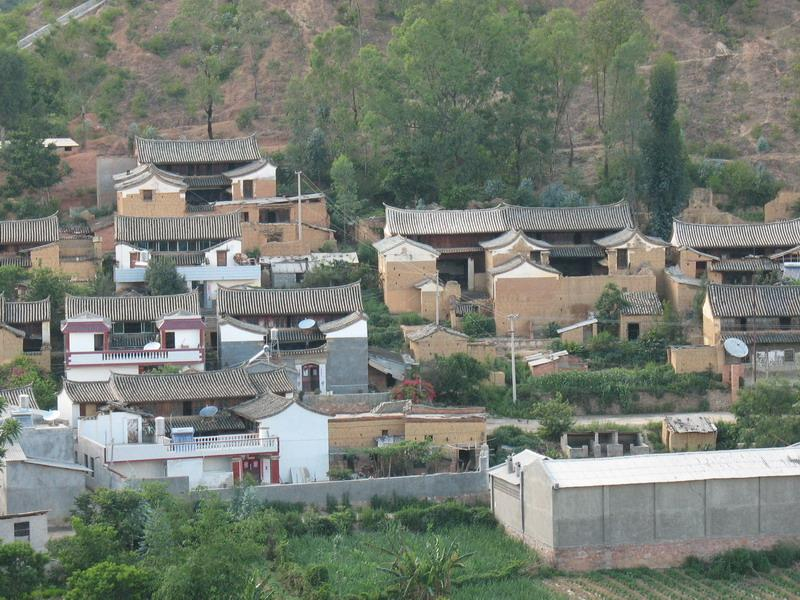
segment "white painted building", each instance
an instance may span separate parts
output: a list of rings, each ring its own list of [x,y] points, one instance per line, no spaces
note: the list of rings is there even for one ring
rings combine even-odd
[[[39,510],[20,513],[4,514],[0,515],[0,540],[4,543],[22,542],[30,544],[36,552],[45,552],[48,539],[48,529],[47,510]]]
[[[64,335],[65,377],[73,381],[105,381],[112,373],[139,374],[150,368],[168,365],[202,371],[205,367],[205,326],[201,317],[197,292],[165,296],[142,296],[137,294],[109,297],[66,296],[66,319],[62,322],[61,330]]]

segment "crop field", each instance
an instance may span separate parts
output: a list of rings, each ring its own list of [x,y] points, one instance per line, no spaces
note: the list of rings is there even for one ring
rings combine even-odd
[[[712,579],[684,569],[653,570],[639,569],[594,572],[580,575],[558,576],[543,580],[548,588],[559,597],[578,599],[598,599],[615,600],[620,599],[643,600],[693,600],[800,599],[800,569],[790,569],[775,569],[766,574],[730,580]]]

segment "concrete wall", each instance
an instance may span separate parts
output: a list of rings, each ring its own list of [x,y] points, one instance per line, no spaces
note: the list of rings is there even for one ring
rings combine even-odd
[[[526,494],[525,509],[536,513],[536,522],[552,522],[553,539],[549,541],[546,527],[525,530],[525,542],[539,549],[546,558],[558,568],[568,570],[585,570],[642,566],[655,567],[677,566],[690,554],[706,558],[730,548],[743,546],[757,548],[769,546],[782,539],[794,541],[800,539],[800,504],[796,500],[800,492],[800,477],[771,477],[767,478],[732,479],[552,489],[553,509],[550,514],[539,505],[546,497],[546,490]],[[526,473],[532,478],[548,484],[546,477],[530,468]]]
[[[256,499],[260,501],[302,503],[322,507],[326,506],[328,497],[341,501],[346,498],[354,505],[367,504],[375,494],[382,497],[400,496],[440,500],[450,498],[458,498],[466,500],[485,501],[488,495],[488,471],[453,473],[342,481],[335,481],[253,487]],[[230,499],[234,493],[232,489],[211,490],[223,498]]]
[[[307,468],[311,478],[315,480],[327,480],[329,467],[329,441],[328,416],[310,411],[295,403],[276,415],[260,421],[260,425],[266,425],[269,429],[270,435],[278,437],[280,446],[280,481],[288,482],[292,480],[291,469]]]
[[[34,550],[41,552],[46,551],[46,544],[48,540],[48,532],[47,513],[44,512],[40,513],[24,513],[20,515],[5,515],[0,518],[0,539],[3,543],[22,542],[28,542]],[[15,524],[27,522],[29,527],[29,539],[17,538],[14,534]]]
[[[48,520],[52,523],[60,524],[69,521],[75,497],[85,491],[84,474],[81,470],[71,470],[25,462],[7,462],[0,485],[0,495],[5,496],[4,512],[12,513],[45,510],[49,511]]]
[[[112,205],[116,199],[117,195],[114,186],[113,175],[135,168],[137,163],[135,158],[126,156],[98,156],[96,159],[96,183],[97,205],[98,208]]]
[[[19,443],[28,458],[73,463],[74,456],[73,433],[71,429],[65,426],[50,427],[23,428]]]
[[[368,374],[368,346],[366,336],[362,338],[338,338],[328,335],[327,340],[328,349],[326,364],[326,389],[334,393],[362,393],[367,392],[369,387]]]
[[[248,360],[262,350],[264,345],[263,340],[255,341],[237,341],[227,342],[220,340],[219,347],[219,359],[222,368],[238,365]]]
[[[494,477],[490,477],[491,495],[492,510],[498,520],[510,534],[520,538],[523,534],[522,523],[522,507],[520,501],[520,487],[504,480]]]

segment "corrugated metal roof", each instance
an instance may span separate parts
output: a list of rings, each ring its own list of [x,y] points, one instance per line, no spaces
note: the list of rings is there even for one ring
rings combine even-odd
[[[800,286],[786,285],[760,285],[756,286],[746,285],[731,285],[709,284],[707,288],[707,294],[713,316],[718,317],[769,317],[800,316]]]
[[[116,241],[136,243],[144,241],[218,240],[225,240],[241,237],[241,217],[238,211],[215,215],[204,215],[181,217],[129,217],[117,215],[114,223]]]
[[[261,155],[255,135],[243,138],[204,140],[164,140],[140,138],[136,138],[136,155],[139,163],[171,164],[210,163],[231,163],[257,161],[261,159]]]
[[[800,477],[800,448],[785,448],[754,449],[641,455],[606,458],[591,458],[578,460],[564,459],[543,461],[542,465],[555,489],[562,488],[591,487],[691,481],[769,477]]]
[[[363,311],[360,282],[338,286],[316,288],[262,289],[220,288],[218,293],[217,307],[219,315],[250,316],[287,315],[302,315],[307,316],[331,314],[340,315]]]
[[[404,209],[386,206],[386,230],[392,235],[426,235],[480,233],[499,233],[515,230],[534,232],[585,231],[617,230],[634,226],[628,203],[623,201],[615,204],[578,207],[527,207],[502,204],[493,208],[456,210],[426,209]]]
[[[671,243],[674,247],[709,248],[773,248],[792,247],[800,244],[800,219],[796,219],[766,223],[726,224],[711,224],[689,223],[674,219]]]

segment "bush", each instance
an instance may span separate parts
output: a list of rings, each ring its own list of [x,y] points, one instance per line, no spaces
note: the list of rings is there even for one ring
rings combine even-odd
[[[14,542],[0,545],[0,597],[7,598],[22,598],[32,591],[42,580],[44,576],[44,568],[47,563],[47,556],[37,552],[28,544],[20,542]]]
[[[353,474],[353,470],[345,467],[332,467],[328,472],[329,479],[334,480],[348,480],[352,478]]]
[[[730,579],[739,576],[750,576],[759,573],[764,573],[769,572],[771,565],[765,553],[743,548],[737,548],[714,557],[709,564],[707,572],[710,577],[717,579]]]
[[[85,570],[77,572],[69,578],[69,590],[64,600],[105,600],[111,598],[124,598],[128,600],[145,600],[151,597],[153,586],[153,578],[150,573],[136,566],[115,564],[110,562],[101,562]]]
[[[236,122],[237,126],[240,131],[246,131],[250,129],[254,120],[258,118],[260,114],[260,104],[251,104],[241,110],[236,118]]]
[[[361,528],[366,531],[381,531],[386,528],[387,521],[386,512],[382,509],[378,509],[367,507],[358,512],[358,522]]]
[[[496,325],[493,317],[479,312],[468,313],[464,316],[462,324],[463,333],[471,337],[487,337],[494,336],[496,332]]]
[[[767,202],[773,199],[781,188],[781,184],[761,165],[754,166],[744,161],[736,160],[723,163],[719,166],[710,168],[710,172],[707,178],[707,184],[714,192],[727,195],[732,206],[740,208],[752,206],[762,206]]]
[[[395,514],[395,518],[404,526],[411,531],[422,532],[432,529],[463,525],[473,525],[485,527],[495,527],[497,523],[491,511],[485,507],[470,507],[454,501],[450,501],[425,507],[421,506],[414,506],[402,509]]]

